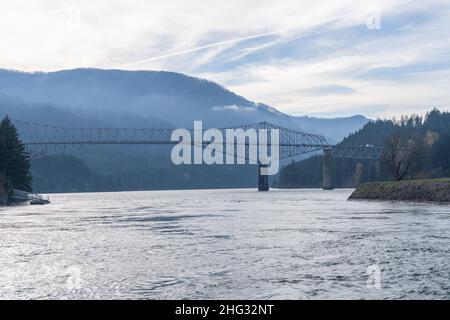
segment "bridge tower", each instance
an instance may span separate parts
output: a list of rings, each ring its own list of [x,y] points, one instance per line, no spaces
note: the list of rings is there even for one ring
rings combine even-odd
[[[332,190],[334,189],[332,181],[332,153],[333,149],[331,148],[327,148],[323,150],[323,190]]]
[[[265,192],[269,191],[269,177],[268,175],[264,175],[263,176],[262,171],[267,170],[268,165],[264,165],[260,164],[258,166],[258,191]]]

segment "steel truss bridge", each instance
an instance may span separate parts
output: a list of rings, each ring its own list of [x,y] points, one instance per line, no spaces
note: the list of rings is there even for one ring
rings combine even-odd
[[[72,147],[87,145],[170,145],[179,144],[171,139],[173,128],[83,128],[65,127],[34,123],[18,120],[12,120],[18,130],[20,137],[32,159],[43,157],[57,153],[63,153]],[[354,146],[330,145],[323,136],[299,131],[282,127],[265,122],[261,122],[248,125],[218,129],[226,138],[226,130],[230,129],[246,131],[253,128],[257,132],[262,129],[266,129],[270,138],[270,130],[279,129],[279,154],[280,160],[311,153],[324,151],[324,189],[332,189],[331,177],[332,163],[331,158],[345,158],[379,160],[383,152],[384,148],[367,145],[363,146]],[[268,190],[268,177],[259,175],[259,190]],[[194,129],[188,129],[189,133],[194,137]],[[271,143],[269,138],[268,145],[270,147]],[[246,142],[246,149],[250,144]],[[204,145],[211,142],[203,142]]]

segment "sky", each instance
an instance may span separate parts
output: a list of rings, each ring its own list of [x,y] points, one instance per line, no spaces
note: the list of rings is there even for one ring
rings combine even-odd
[[[85,67],[134,70],[163,70],[179,72],[217,82],[252,101],[265,103],[289,114],[331,117],[361,114],[373,118],[386,118],[415,113],[422,114],[435,106],[447,111],[450,107],[450,0],[411,1],[403,0],[354,1],[340,0],[311,1],[307,0],[188,0],[81,0],[75,1],[45,0],[0,0],[0,68],[27,71],[52,71]]]

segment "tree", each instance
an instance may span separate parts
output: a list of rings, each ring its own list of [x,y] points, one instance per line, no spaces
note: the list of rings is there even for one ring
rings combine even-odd
[[[443,176],[450,176],[450,133],[446,133],[441,136],[433,146],[431,153],[431,159],[433,167],[440,167],[442,177]]]
[[[7,115],[0,123],[0,172],[4,178],[6,186],[3,187],[8,191],[13,188],[31,192],[32,190],[32,177],[30,171],[30,159],[22,142],[20,141],[18,133],[11,120]]]
[[[355,172],[354,179],[357,184],[360,184],[363,177],[364,169],[364,165],[360,162],[358,162],[356,166]]]
[[[402,141],[401,137],[399,133],[395,133],[385,141],[385,151],[383,155],[383,160],[387,165],[391,173],[395,180],[399,181],[403,180],[411,168],[412,160],[411,154],[410,150],[402,147]]]

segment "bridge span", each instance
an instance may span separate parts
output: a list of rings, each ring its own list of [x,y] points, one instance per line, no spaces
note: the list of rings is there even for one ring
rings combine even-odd
[[[20,137],[32,159],[44,157],[56,153],[63,153],[71,147],[86,145],[169,145],[178,144],[170,139],[174,128],[82,128],[66,127],[35,123],[19,120],[13,120],[14,124],[18,130]],[[327,190],[333,189],[332,178],[332,158],[346,158],[379,160],[385,148],[367,145],[363,146],[330,145],[323,136],[282,127],[266,122],[260,122],[247,125],[219,129],[225,137],[225,129],[241,129],[245,131],[249,129],[259,130],[264,129],[269,132],[274,129],[279,129],[279,160],[300,156],[306,154],[323,152],[323,188]],[[267,175],[261,175],[264,165],[259,165],[258,177],[258,191],[269,191],[269,180]],[[210,142],[202,142],[206,145]],[[250,145],[246,143],[246,149]],[[193,129],[189,130],[193,134]]]

